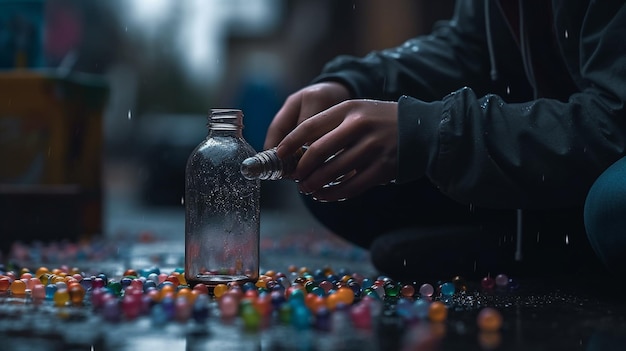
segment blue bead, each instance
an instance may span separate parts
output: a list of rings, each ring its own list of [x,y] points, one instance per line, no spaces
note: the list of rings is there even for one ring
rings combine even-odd
[[[301,305],[292,305],[291,324],[297,329],[301,330],[310,328],[310,322],[311,314],[309,309],[303,304]]]
[[[255,284],[251,282],[247,282],[242,285],[242,291],[245,292],[249,291],[250,290],[255,290],[257,288]]]
[[[445,296],[450,296],[454,295],[455,291],[455,286],[454,284],[450,282],[447,282],[441,285],[441,294]]]
[[[208,295],[202,294],[197,296],[193,306],[192,315],[193,319],[198,323],[203,323],[209,318],[210,312],[210,300]]]
[[[165,311],[162,305],[158,304],[157,304],[152,307],[152,308],[150,312],[150,318],[152,322],[153,325],[157,326],[161,326],[165,325],[169,321],[169,317]]]
[[[413,304],[413,311],[415,315],[418,319],[424,319],[428,318],[428,315],[430,306],[430,302],[424,299],[417,299]]]
[[[54,296],[54,295],[58,289],[58,287],[54,284],[47,284],[45,288],[45,299],[48,300],[52,300]]]

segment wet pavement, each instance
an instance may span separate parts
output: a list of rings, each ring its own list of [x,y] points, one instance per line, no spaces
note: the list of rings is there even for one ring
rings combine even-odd
[[[389,294],[371,309],[371,323],[365,325],[354,322],[348,309],[332,312],[327,324],[304,327],[286,323],[276,314],[265,317],[256,328],[249,329],[241,318],[222,318],[216,302],[212,302],[209,318],[203,324],[191,321],[157,324],[148,316],[115,322],[104,321],[89,305],[60,309],[48,304],[35,305],[22,299],[6,296],[0,297],[0,350],[134,350],[285,350],[585,350],[626,350],[626,305],[621,282],[608,280],[604,277],[581,277],[577,280],[555,277],[550,281],[535,279],[514,280],[501,288],[484,289],[478,281],[456,281],[454,295],[448,296],[436,290],[432,300],[444,302],[447,307],[447,318],[440,322],[420,317],[406,309],[407,303]],[[158,266],[165,272],[182,266],[184,249],[184,211],[182,207],[152,208],[127,200],[131,187],[117,188],[108,194],[107,217],[107,234],[99,247],[100,255],[76,256],[58,256],[57,261],[70,266],[80,266],[83,270],[106,271],[113,276],[121,276],[125,269]],[[378,272],[370,265],[368,253],[334,237],[306,213],[296,197],[284,199],[287,205],[262,209],[261,242],[261,270],[287,271],[289,266],[308,267],[312,270],[330,267],[358,273],[365,277],[376,278]],[[486,307],[493,307],[502,315],[502,326],[495,331],[485,331],[479,327],[478,313]],[[437,288],[439,282],[397,282],[401,285],[431,283]],[[27,254],[21,258],[33,258]]]

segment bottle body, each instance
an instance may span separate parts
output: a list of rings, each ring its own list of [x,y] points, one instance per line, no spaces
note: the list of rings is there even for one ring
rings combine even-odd
[[[189,157],[186,168],[185,199],[185,277],[192,285],[203,283],[212,288],[219,283],[257,281],[259,274],[260,191],[260,180],[250,180],[243,177],[240,172],[240,163],[256,152],[241,136],[243,114],[238,110],[213,110],[209,119],[209,133],[206,139],[196,147]],[[231,118],[232,113],[239,117]]]

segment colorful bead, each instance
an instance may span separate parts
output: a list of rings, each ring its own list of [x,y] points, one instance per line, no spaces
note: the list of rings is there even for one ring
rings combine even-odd
[[[27,285],[26,284],[23,280],[17,279],[12,282],[9,289],[13,295],[24,295],[26,292]]]
[[[450,282],[445,282],[447,283],[442,284],[440,290],[442,295],[446,297],[449,297],[454,295],[455,291],[455,286],[454,284]]]
[[[420,286],[419,292],[421,296],[425,296],[430,297],[432,296],[434,292],[434,288],[431,284],[425,283]]]
[[[486,290],[492,290],[495,286],[495,280],[489,276],[485,277],[481,280],[481,287]]]
[[[497,309],[490,307],[486,307],[481,309],[477,316],[477,324],[481,331],[490,332],[494,332],[498,330],[502,327],[503,319],[502,315]]]
[[[447,317],[447,307],[443,302],[437,301],[435,301],[430,304],[429,309],[428,316],[431,321],[436,322],[440,322],[444,321]]]
[[[506,287],[509,281],[509,279],[507,275],[505,274],[498,274],[495,279],[495,284],[498,288],[502,288]]]

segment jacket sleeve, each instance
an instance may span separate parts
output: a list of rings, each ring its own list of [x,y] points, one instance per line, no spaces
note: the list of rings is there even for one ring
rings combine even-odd
[[[580,90],[570,96],[567,101],[544,98],[518,103],[507,103],[497,95],[477,96],[471,88],[463,88],[446,96],[442,100],[430,103],[404,96],[399,101],[399,182],[410,181],[425,174],[442,192],[459,201],[492,208],[551,208],[583,205],[589,188],[604,169],[626,154],[626,46],[623,39],[626,35],[626,5],[621,1],[594,2],[586,10],[579,34],[573,45],[580,54],[574,61],[577,65],[569,67]],[[436,121],[426,118],[429,114],[440,116]]]
[[[453,16],[450,20],[437,22],[431,33],[411,39],[398,47],[372,52],[362,58],[345,55],[339,56],[325,65],[321,75],[316,78],[313,82],[329,80],[340,81],[348,86],[355,97],[396,101],[402,94],[428,101],[438,99],[467,84],[468,80],[475,83],[474,88],[487,91],[483,86],[489,84],[489,62],[486,46],[484,16],[482,1],[461,0],[456,2]]]

